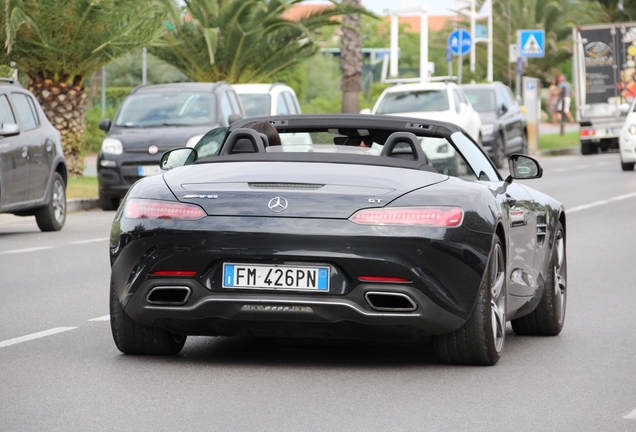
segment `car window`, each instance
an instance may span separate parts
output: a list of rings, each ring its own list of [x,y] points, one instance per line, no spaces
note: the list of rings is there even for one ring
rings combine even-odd
[[[36,121],[37,125],[40,125],[40,121],[35,104],[32,97],[27,96],[27,100],[32,111],[34,117]]]
[[[220,127],[211,130],[201,138],[194,148],[197,151],[199,159],[210,156],[218,155],[219,151],[228,131],[228,127]]]
[[[288,109],[282,93],[281,92],[278,96],[277,101],[277,112],[276,110],[277,115],[280,115],[289,114],[289,110]]]
[[[4,124],[5,123],[16,123],[15,117],[12,110],[6,95],[0,95],[0,123]]]
[[[270,96],[266,94],[243,94],[239,95],[247,116],[249,118],[251,117],[266,116],[270,115]]]
[[[449,101],[445,90],[415,90],[413,91],[407,91],[386,93],[379,106],[376,112],[380,114],[415,112],[445,111],[449,109]]]
[[[115,126],[132,127],[153,127],[169,125],[183,125],[218,124],[215,95],[208,93],[182,92],[165,92],[167,93],[141,94],[132,94],[124,100],[115,120]]]
[[[298,111],[292,95],[290,92],[287,91],[282,93],[287,104],[290,114],[298,114]]]
[[[509,87],[503,87],[504,89],[504,93],[511,107],[515,107],[518,105],[516,99],[513,94]]]
[[[452,141],[460,151],[468,163],[470,167],[475,174],[478,180],[483,181],[496,181],[500,179],[497,172],[488,159],[472,140],[470,140],[467,136],[460,132],[456,132],[451,135]]]
[[[223,92],[221,96],[221,113],[223,118],[228,125],[229,123],[229,118],[232,114],[232,109],[230,101],[227,92]]]
[[[479,112],[495,112],[497,105],[495,95],[495,91],[491,89],[467,89],[465,93],[472,105],[475,110]]]
[[[19,117],[22,123],[21,125],[22,129],[26,131],[33,129],[38,126],[39,122],[32,109],[28,101],[28,96],[24,94],[20,93],[12,93],[12,98]]]

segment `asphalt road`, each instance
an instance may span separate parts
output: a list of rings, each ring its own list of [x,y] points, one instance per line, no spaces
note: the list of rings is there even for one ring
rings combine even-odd
[[[107,240],[113,212],[93,211],[69,215],[65,229],[58,233],[40,233],[33,219],[0,215],[0,431],[97,431],[106,430],[165,431],[183,430],[246,431],[407,431],[477,431],[486,430],[523,431],[636,431],[636,289],[636,172],[621,172],[617,154],[544,158],[545,178],[527,183],[561,200],[568,210],[567,223],[569,293],[565,328],[560,336],[549,338],[519,337],[509,329],[504,355],[495,367],[456,367],[436,364],[430,344],[409,342],[346,342],[236,338],[190,338],[180,356],[172,358],[122,356],[113,343],[107,318],[109,271]]]

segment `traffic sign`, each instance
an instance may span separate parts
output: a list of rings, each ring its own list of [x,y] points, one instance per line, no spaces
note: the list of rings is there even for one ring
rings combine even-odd
[[[545,34],[544,30],[518,30],[517,37],[519,48],[519,53],[520,57],[545,57]]]
[[[453,54],[460,55],[466,54],[470,51],[472,43],[472,39],[470,34],[467,30],[463,29],[458,29],[453,31],[450,35],[448,39],[448,46]]]

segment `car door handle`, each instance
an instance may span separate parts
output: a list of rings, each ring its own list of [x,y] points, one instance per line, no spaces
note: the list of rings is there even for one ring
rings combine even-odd
[[[27,158],[28,156],[28,148],[27,146],[23,146],[22,148],[22,152],[21,154],[23,158]]]

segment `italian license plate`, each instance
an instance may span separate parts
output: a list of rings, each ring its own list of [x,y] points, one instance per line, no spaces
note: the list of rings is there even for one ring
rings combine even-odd
[[[225,263],[223,270],[223,288],[230,288],[280,290],[296,290],[329,291],[329,267],[273,265],[247,264]]]
[[[142,177],[154,175],[159,174],[162,172],[161,168],[157,165],[146,165],[144,166],[138,166],[138,176]]]

